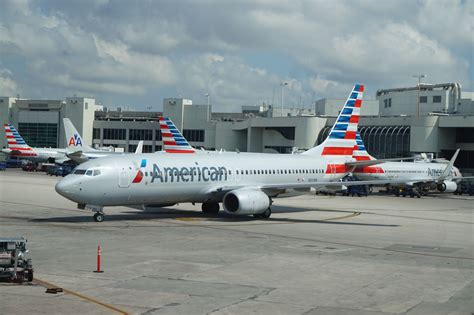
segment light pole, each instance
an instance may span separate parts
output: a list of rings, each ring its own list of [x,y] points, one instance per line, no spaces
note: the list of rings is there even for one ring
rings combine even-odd
[[[421,82],[421,78],[425,78],[428,76],[425,74],[419,74],[415,75],[411,75],[413,76],[411,77],[418,78],[418,92],[417,109],[417,115],[419,118],[420,114],[420,92],[421,88],[420,86]]]
[[[205,95],[207,98],[207,121],[211,120],[210,119],[209,114],[210,116],[210,95],[211,94],[207,93]]]
[[[281,89],[281,115],[283,118],[284,98],[284,87],[288,85],[288,82],[282,82],[280,83]]]

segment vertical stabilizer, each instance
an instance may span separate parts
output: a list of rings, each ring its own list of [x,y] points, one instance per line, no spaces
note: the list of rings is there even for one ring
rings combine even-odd
[[[65,131],[68,152],[74,152],[79,151],[86,152],[97,151],[86,144],[85,144],[81,136],[72,123],[69,118],[63,118],[63,120]]]
[[[353,157],[357,161],[371,160],[375,160],[375,158],[370,155],[367,151],[366,149],[359,131],[357,131],[356,138],[356,142],[357,148],[354,148]]]
[[[38,156],[37,152],[27,144],[16,129],[12,124],[4,124],[5,134],[7,141],[7,146],[10,151],[12,156],[25,157],[31,157]]]
[[[159,120],[162,138],[163,144],[163,150],[168,153],[195,153],[195,150],[187,141],[169,118],[161,117],[160,116]]]
[[[364,85],[356,84],[353,88],[333,126],[330,131],[328,137],[319,145],[301,154],[313,155],[317,155],[330,158],[352,157],[354,151],[356,147],[356,137],[364,89]]]

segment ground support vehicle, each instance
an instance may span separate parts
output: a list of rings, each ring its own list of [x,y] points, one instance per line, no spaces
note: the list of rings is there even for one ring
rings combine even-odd
[[[25,281],[31,282],[33,279],[33,272],[34,272],[31,260],[26,258],[27,251],[26,246],[27,240],[24,238],[4,238],[0,237],[0,281],[17,282],[21,283]]]

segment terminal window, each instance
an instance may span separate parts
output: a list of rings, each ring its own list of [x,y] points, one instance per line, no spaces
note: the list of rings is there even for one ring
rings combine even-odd
[[[130,129],[129,134],[129,140],[143,140],[147,141],[152,140],[152,136],[153,134],[152,130],[138,129]]]
[[[190,129],[186,129],[183,131],[183,135],[186,140],[196,142],[204,142],[205,135],[204,130],[196,130]]]
[[[428,97],[426,96],[420,96],[419,101],[421,103],[427,103],[427,101]]]
[[[116,129],[104,128],[103,131],[103,139],[114,140],[125,140],[126,138],[126,129]]]
[[[18,126],[19,132],[28,144],[33,147],[58,147],[58,124],[40,123],[19,123]]]
[[[433,103],[441,103],[441,96],[433,96]]]
[[[100,128],[93,128],[93,139],[101,140],[100,139]]]
[[[161,141],[162,139],[161,130],[155,130],[155,140],[157,141]]]

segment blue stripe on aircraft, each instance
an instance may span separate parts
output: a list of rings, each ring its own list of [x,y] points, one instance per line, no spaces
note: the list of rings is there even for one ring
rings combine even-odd
[[[353,109],[351,108],[343,108],[342,113],[340,114],[347,115],[352,115]]]
[[[344,139],[345,133],[343,132],[331,132],[331,134],[329,136],[330,139]]]
[[[345,106],[350,107],[354,107],[355,105],[355,100],[349,100],[347,101]]]
[[[353,92],[353,94],[352,92],[350,98],[353,99],[357,99],[358,93],[357,92]]]
[[[341,115],[337,121],[338,122],[349,122],[350,120],[350,116],[345,116]]]
[[[333,130],[346,131],[348,127],[348,124],[342,124],[336,123]]]

